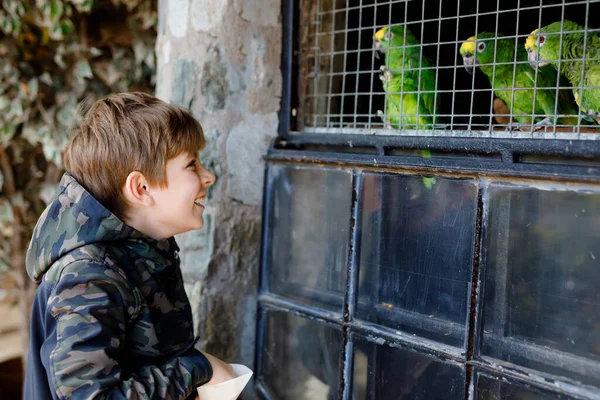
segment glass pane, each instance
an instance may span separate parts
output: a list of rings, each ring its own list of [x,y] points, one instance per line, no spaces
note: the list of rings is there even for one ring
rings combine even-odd
[[[473,181],[438,177],[428,178],[416,175],[385,175],[368,173],[364,175],[360,256],[359,293],[357,312],[359,318],[459,347],[464,346],[468,304],[468,291],[471,280],[477,199],[477,187]]]
[[[482,354],[536,369],[569,377],[600,386],[600,267],[600,249],[598,243],[600,236],[600,192],[563,190],[553,182],[546,190],[537,188],[493,185],[486,193],[486,202],[490,205],[487,220],[487,247],[484,266],[485,280],[483,326],[484,333]]]
[[[426,355],[400,348],[376,344],[354,335],[353,393],[353,400],[395,400],[399,399],[408,400],[426,399],[430,400],[441,399],[448,400],[465,398],[465,371],[458,363],[444,362]]]
[[[543,400],[566,399],[572,399],[569,397],[553,393],[536,388],[522,382],[518,382],[514,380],[510,380],[504,377],[501,379],[494,378],[486,375],[479,374],[477,381],[477,391],[476,400]]]
[[[299,301],[341,312],[346,284],[349,231],[352,192],[351,173],[343,170],[289,167],[274,164],[271,171],[273,183],[273,206],[271,224],[270,262],[268,269],[268,289],[272,292]]]
[[[342,347],[342,337],[341,330],[335,329],[321,323],[298,317],[282,312],[267,312],[264,330],[265,334],[262,351],[262,372],[259,378],[278,399],[297,399],[332,400],[337,398],[340,358]]]

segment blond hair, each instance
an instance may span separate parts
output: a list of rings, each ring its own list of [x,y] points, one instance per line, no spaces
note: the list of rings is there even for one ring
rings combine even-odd
[[[111,95],[94,103],[85,114],[81,123],[75,128],[63,154],[63,167],[100,202],[118,217],[122,218],[126,215],[128,204],[122,192],[128,175],[135,170],[141,172],[152,185],[166,186],[166,161],[185,152],[195,153],[204,147],[205,141],[201,125],[192,115],[190,111],[181,107],[168,104],[150,95],[140,92],[131,92]]]

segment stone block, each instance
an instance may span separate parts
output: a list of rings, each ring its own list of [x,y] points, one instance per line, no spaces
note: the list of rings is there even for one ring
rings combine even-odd
[[[194,96],[194,91],[196,80],[197,65],[193,60],[178,59],[174,62],[172,74],[172,84],[171,103],[185,107],[189,109]]]
[[[229,93],[228,72],[228,67],[220,48],[214,46],[209,48],[204,58],[204,62],[202,70],[200,85],[206,110],[210,112],[215,112],[225,108],[227,97]]]
[[[167,8],[167,24],[171,33],[175,37],[182,38],[186,36],[188,24],[189,10],[189,0],[166,0]]]
[[[262,115],[249,115],[231,130],[226,143],[227,162],[229,174],[228,189],[231,197],[249,205],[260,205],[262,201],[262,196],[264,175],[263,162],[262,158],[266,153],[270,140],[277,134],[278,120],[276,113]]]
[[[235,0],[234,4],[236,12],[241,15],[242,18],[254,24],[268,26],[274,26],[278,25],[279,21],[280,10],[281,4],[280,0],[262,0],[258,1],[254,0]]]
[[[176,239],[181,251],[180,255],[181,259],[181,268],[184,278],[189,277],[201,277],[205,276],[208,270],[209,263],[212,257],[214,249],[214,217],[207,208],[204,213],[204,227],[200,230],[191,231],[177,236]]]
[[[227,8],[228,2],[227,0],[193,0],[191,7],[191,16],[193,29],[197,31],[203,31],[207,32],[212,36],[217,36],[217,31],[221,24]]]

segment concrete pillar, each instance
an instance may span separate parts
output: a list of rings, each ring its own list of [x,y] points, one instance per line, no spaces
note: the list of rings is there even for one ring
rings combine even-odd
[[[195,327],[201,339],[198,347],[229,362],[241,362],[253,368],[256,312],[256,300],[260,246],[261,211],[264,165],[262,158],[271,139],[277,134],[278,116],[282,86],[280,70],[281,42],[280,0],[162,0],[159,4],[159,30],[156,49],[158,57],[157,96],[163,100],[190,108],[204,128],[208,144],[201,154],[201,161],[216,174],[217,180],[210,193],[205,213],[205,226],[201,231],[184,234],[177,238],[181,248],[182,268],[188,294],[194,308]]]

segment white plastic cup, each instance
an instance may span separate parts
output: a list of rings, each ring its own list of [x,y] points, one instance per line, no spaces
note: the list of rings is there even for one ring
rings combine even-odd
[[[200,400],[236,400],[243,390],[254,372],[245,366],[240,364],[230,364],[236,376],[236,378],[213,385],[203,385],[198,388],[198,393]]]

